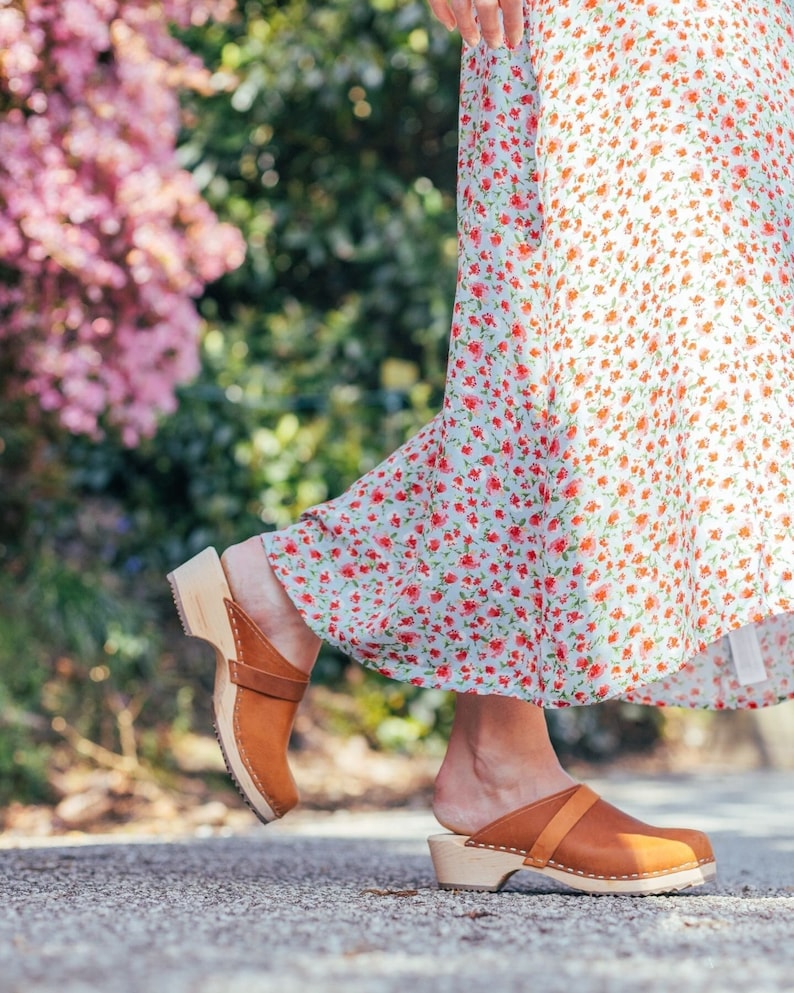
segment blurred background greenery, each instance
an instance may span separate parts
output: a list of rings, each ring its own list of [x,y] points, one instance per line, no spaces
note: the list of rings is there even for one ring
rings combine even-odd
[[[70,436],[43,415],[32,424],[29,409],[8,402],[0,412],[0,804],[56,800],[64,793],[58,777],[77,761],[115,772],[141,770],[178,789],[180,742],[209,732],[210,655],[182,640],[163,574],[208,543],[220,547],[295,519],[302,509],[338,493],[426,422],[441,403],[448,327],[455,280],[455,174],[459,40],[431,20],[423,0],[247,0],[229,23],[193,29],[185,38],[216,73],[217,95],[188,101],[181,156],[218,214],[241,228],[249,249],[244,266],[210,288],[199,304],[206,320],[200,377],[181,391],[179,410],[163,421],[157,436],[131,451],[110,432],[102,442]],[[451,722],[451,698],[387,682],[325,651],[319,667],[318,718],[333,735],[362,737],[372,748],[437,755]],[[593,760],[654,748],[664,732],[662,712],[609,704],[551,717],[553,733],[564,754]]]

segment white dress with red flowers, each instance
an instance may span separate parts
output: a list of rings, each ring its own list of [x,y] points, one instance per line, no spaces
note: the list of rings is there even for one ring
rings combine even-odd
[[[548,0],[531,4],[526,41],[517,51],[466,50],[463,61],[459,169],[459,271],[444,409],[421,432],[337,499],[313,509],[297,525],[263,537],[272,564],[309,624],[326,640],[387,675],[422,686],[516,696],[551,708],[617,697],[647,703],[718,707],[761,706],[794,695],[794,491],[794,16],[782,2]]]

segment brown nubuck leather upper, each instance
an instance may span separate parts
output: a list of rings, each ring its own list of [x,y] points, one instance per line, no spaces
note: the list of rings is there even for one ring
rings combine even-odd
[[[310,678],[291,664],[278,652],[248,615],[233,601],[226,598],[225,603],[236,646],[236,658],[228,660],[230,680],[238,686],[234,707],[234,734],[239,753],[253,781],[276,815],[280,817],[297,804],[299,798],[297,788],[287,762],[287,750],[297,708]]]
[[[522,808],[491,823],[466,841],[467,846],[493,849],[523,855],[526,866],[541,868],[549,867],[596,879],[633,879],[663,875],[712,862],[714,857],[708,838],[699,831],[652,827],[624,813],[603,800],[587,786],[579,784]]]

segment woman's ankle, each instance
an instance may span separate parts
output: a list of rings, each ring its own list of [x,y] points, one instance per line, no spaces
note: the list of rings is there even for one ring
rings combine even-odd
[[[222,554],[221,559],[234,600],[247,613],[277,650],[296,668],[308,675],[312,670],[322,643],[307,625],[272,570],[260,537],[254,537],[239,544],[231,546]]]
[[[491,697],[467,697],[458,697],[455,720],[446,755],[436,780],[433,808],[435,816],[443,826],[459,834],[471,834],[503,815],[574,785],[575,781],[561,766],[549,738],[542,710],[526,703]]]
[[[506,757],[497,776],[487,776],[477,773],[473,763],[467,767],[462,763],[443,764],[436,780],[432,811],[441,825],[457,834],[471,834],[502,816],[574,785],[576,781],[555,761],[532,767],[522,762],[514,762]]]

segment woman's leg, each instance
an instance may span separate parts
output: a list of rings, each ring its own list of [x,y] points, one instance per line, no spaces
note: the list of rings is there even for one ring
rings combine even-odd
[[[696,831],[652,828],[613,808],[585,786],[577,786],[561,768],[549,740],[542,709],[510,697],[460,695],[447,753],[438,776],[434,808],[438,820],[451,831],[429,839],[436,874],[441,887],[498,890],[514,871],[527,867],[586,892],[659,893],[701,884],[714,876],[714,858],[707,837]],[[232,777],[260,819],[266,822],[282,816],[298,802],[298,791],[289,768],[287,751],[296,710],[319,649],[319,639],[308,627],[272,571],[260,538],[229,548],[220,563],[214,550],[209,548],[175,570],[169,577],[186,633],[209,642],[216,648],[216,674],[213,702],[217,735]]]
[[[549,739],[542,709],[510,697],[458,695],[454,722],[447,752],[437,780],[434,810],[441,824],[457,833],[470,834],[503,814],[570,786],[574,782],[562,769]],[[259,536],[229,548],[221,557],[235,602],[254,620],[279,652],[303,673],[310,674],[321,642],[305,623],[273,573]]]
[[[276,649],[296,668],[308,675],[314,666],[321,644],[320,640],[307,626],[282,586],[276,578],[264,550],[261,537],[255,536],[226,550],[221,558],[231,591],[236,602],[253,620]]]
[[[458,834],[471,834],[502,815],[573,785],[574,781],[561,767],[550,740],[543,710],[537,706],[512,698],[466,694],[457,696],[455,718],[446,754],[436,781],[434,812],[441,825]]]

